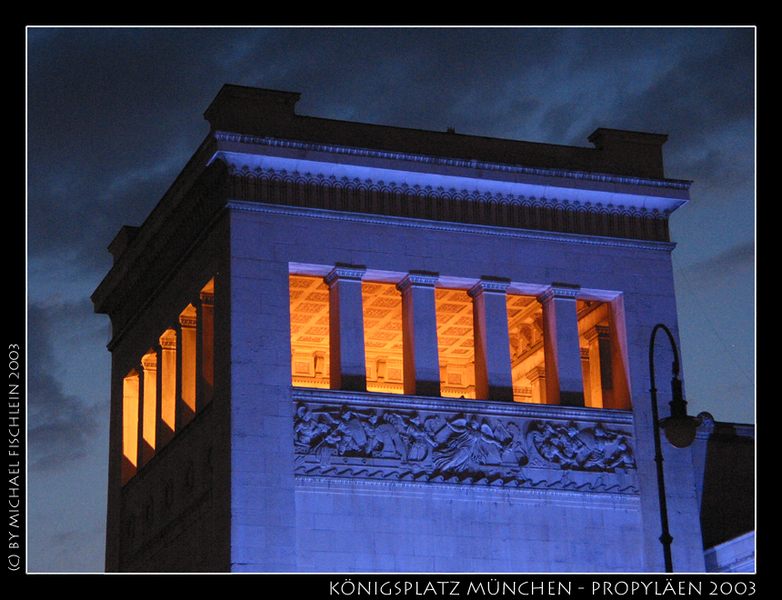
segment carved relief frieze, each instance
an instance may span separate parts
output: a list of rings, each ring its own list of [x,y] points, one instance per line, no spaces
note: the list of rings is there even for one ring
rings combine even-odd
[[[558,465],[563,469],[610,472],[637,468],[627,432],[609,430],[599,422],[590,427],[581,428],[573,422],[562,425],[544,421],[535,421],[530,424],[527,436],[527,444],[533,457],[531,461],[533,465]]]
[[[292,171],[281,169],[241,166],[228,161],[227,166],[230,175],[241,180],[304,186],[312,185],[324,191],[331,188],[342,190],[372,192],[385,192],[429,198],[440,198],[452,201],[467,200],[495,207],[514,205],[545,207],[562,211],[573,211],[582,210],[626,216],[647,216],[657,219],[666,219],[671,211],[665,211],[599,202],[582,201],[573,199],[550,197],[528,196],[498,192],[481,192],[477,190],[437,187],[392,181],[329,176],[319,173]]]
[[[637,493],[636,469],[630,424],[605,424],[599,421],[488,414],[455,404],[446,409],[429,407],[419,399],[409,407],[400,406],[398,399],[373,405],[345,403],[343,397],[332,403],[306,398],[297,397],[294,422],[295,471],[298,475],[348,477],[440,483],[477,484],[512,487],[568,489],[589,492]],[[554,416],[559,406],[543,408]]]

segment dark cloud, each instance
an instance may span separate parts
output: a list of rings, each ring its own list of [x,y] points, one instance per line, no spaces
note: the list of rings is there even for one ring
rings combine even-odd
[[[754,264],[755,258],[755,247],[754,243],[747,243],[738,245],[716,255],[689,265],[683,269],[686,273],[688,277],[729,277],[734,270]]]
[[[28,378],[29,392],[29,446],[32,469],[40,470],[57,470],[84,457],[90,443],[99,428],[99,419],[105,418],[106,412],[91,399],[82,399],[65,392],[61,380],[65,370],[55,359],[53,347],[59,337],[55,333],[55,324],[62,325],[76,321],[73,317],[74,313],[84,312],[86,301],[81,306],[69,304],[47,307],[32,303],[28,308],[28,354],[31,366]],[[78,355],[74,355],[72,360],[79,360]]]
[[[652,130],[669,133],[672,137],[666,147],[667,161],[686,173],[689,168],[688,159],[696,149],[705,145],[708,149],[715,143],[726,144],[720,133],[737,121],[746,120],[748,129],[743,136],[752,139],[751,119],[754,113],[753,32],[747,29],[720,32],[707,38],[693,37],[681,52],[678,62],[633,98],[626,99],[621,110],[616,113],[619,126],[630,129]],[[711,171],[710,176],[718,175],[719,171]]]
[[[751,138],[752,124],[747,122],[743,132],[722,135],[708,147],[704,147],[700,152],[690,152],[680,157],[680,165],[671,160],[666,162],[675,166],[677,171],[686,172],[689,178],[694,181],[692,190],[694,202],[706,197],[708,202],[734,206],[738,204],[751,208],[754,197],[754,152],[750,140],[743,142],[746,138]]]
[[[51,532],[46,536],[45,541],[32,539],[29,542],[31,546],[38,542],[44,546],[40,552],[30,553],[28,567],[31,572],[100,572],[104,563],[105,551],[105,530],[102,523],[96,519],[77,528],[72,528]],[[66,525],[60,522],[56,527]]]
[[[753,31],[749,29],[698,29],[694,30],[639,29],[635,30],[578,30],[573,33],[575,51],[569,54],[569,68],[566,76],[572,78],[570,102],[575,103],[574,110],[563,118],[576,124],[569,139],[551,140],[557,143],[584,144],[587,136],[598,126],[667,133],[671,136],[665,147],[666,171],[668,177],[694,179],[709,190],[717,179],[724,190],[726,175],[730,175],[740,161],[744,175],[752,172],[752,148],[754,108],[754,76]],[[736,186],[747,185],[748,181],[737,181]]]
[[[553,136],[561,139],[565,139],[569,130],[573,127],[572,116],[576,111],[579,105],[575,102],[566,102],[557,105],[546,111],[541,121],[541,126],[552,133]]]
[[[30,255],[35,256],[49,252],[75,251],[77,260],[104,271],[110,264],[105,248],[121,223],[139,224],[153,208],[209,128],[200,115],[219,87],[209,46],[226,43],[230,33],[217,30],[204,36],[197,30],[70,30],[32,34],[29,47],[29,196]]]

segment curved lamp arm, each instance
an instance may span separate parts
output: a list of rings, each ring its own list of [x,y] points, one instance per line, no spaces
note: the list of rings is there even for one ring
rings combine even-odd
[[[690,445],[695,437],[698,420],[687,415],[687,404],[683,397],[682,384],[679,375],[680,370],[679,353],[672,333],[665,324],[659,323],[653,329],[650,340],[649,353],[650,389],[656,464],[661,525],[662,532],[659,539],[663,547],[666,572],[673,572],[671,546],[673,539],[670,533],[668,519],[660,430],[661,425],[665,431],[666,437],[673,446],[683,448]],[[656,335],[659,330],[663,330],[668,337],[674,356],[672,367],[672,399],[670,403],[671,416],[660,421],[657,402],[657,391],[655,385],[654,360],[654,344]]]

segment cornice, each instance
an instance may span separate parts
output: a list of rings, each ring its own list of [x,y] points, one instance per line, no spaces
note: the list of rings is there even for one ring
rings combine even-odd
[[[213,173],[210,179],[218,180],[206,182],[199,190],[188,197],[188,210],[180,211],[176,220],[169,223],[166,236],[160,236],[163,246],[157,253],[150,250],[144,261],[138,261],[122,275],[111,270],[100,286],[107,285],[102,302],[95,307],[111,316],[115,332],[107,347],[111,352],[149,306],[153,304],[161,291],[194,248],[205,238],[224,213],[225,202],[220,183],[220,173]],[[180,320],[180,325],[188,327],[188,316],[184,322]],[[174,316],[170,322],[175,323],[178,317]],[[110,299],[112,304],[106,305]]]
[[[262,137],[222,131],[217,131],[213,133],[216,140],[245,144],[259,145],[325,153],[366,157],[466,168],[487,171],[495,171],[551,177],[555,177],[615,184],[638,185],[676,190],[688,190],[693,182],[686,180],[662,179],[653,179],[573,170],[527,167],[519,165],[460,159],[419,154],[375,150],[366,148],[328,144],[320,144],[266,136]]]
[[[182,206],[183,202],[187,202],[194,186],[204,175],[208,168],[208,157],[214,153],[215,140],[211,137],[207,136],[172,183],[154,209],[149,213],[123,254],[117,258],[111,268],[91,296],[97,312],[103,312],[103,305],[107,298],[113,294],[114,289],[118,282],[126,280],[150,252],[150,248],[159,249],[166,244],[165,236],[160,236],[160,231],[165,229],[173,215],[187,213],[186,208]]]

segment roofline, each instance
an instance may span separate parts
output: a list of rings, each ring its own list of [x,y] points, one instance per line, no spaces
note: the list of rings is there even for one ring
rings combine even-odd
[[[228,131],[214,131],[213,135],[217,141],[229,141],[250,144],[272,146],[331,153],[444,165],[481,170],[499,171],[523,174],[560,177],[615,184],[625,184],[682,190],[689,190],[694,180],[667,178],[652,178],[560,168],[528,167],[511,163],[473,160],[437,155],[379,150],[367,147],[317,143],[287,138],[268,136],[257,136]],[[560,146],[566,149],[570,146]]]
[[[566,145],[457,133],[452,129],[438,131],[296,114],[296,107],[302,93],[225,84],[204,112],[213,132],[233,132],[243,135],[278,138],[396,152],[473,160],[485,163],[499,163],[532,167],[550,167],[582,172],[607,173],[623,176],[636,176],[646,179],[664,179],[662,147],[669,137],[665,134],[600,127],[587,138],[594,147]]]

